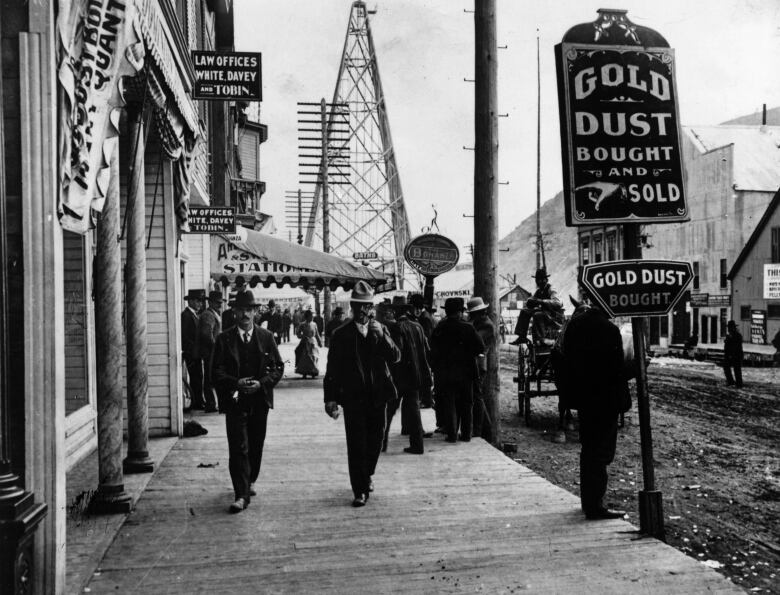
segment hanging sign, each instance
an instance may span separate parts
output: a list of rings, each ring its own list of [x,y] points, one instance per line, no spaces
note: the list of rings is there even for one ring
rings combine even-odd
[[[197,206],[190,206],[188,214],[189,233],[196,234],[212,233],[227,234],[234,234],[236,231],[235,207]]]
[[[687,262],[656,260],[626,260],[584,265],[580,274],[580,283],[584,286],[603,309],[613,317],[622,316],[656,316],[668,314],[680,298],[694,277],[691,264]]]
[[[647,28],[633,25],[625,16],[625,11],[598,11],[604,13],[598,22],[573,28],[555,48],[558,79],[566,224],[572,226],[600,223],[669,223],[689,220],[685,193],[673,51],[661,36]],[[665,47],[652,47],[657,42]]]
[[[193,93],[194,99],[217,100],[227,100],[262,101],[261,53],[243,52],[191,51],[195,74],[195,87]]]
[[[457,246],[447,237],[437,234],[423,234],[412,239],[406,246],[404,250],[404,258],[410,266],[426,277],[434,277],[450,270],[458,263],[459,253]]]

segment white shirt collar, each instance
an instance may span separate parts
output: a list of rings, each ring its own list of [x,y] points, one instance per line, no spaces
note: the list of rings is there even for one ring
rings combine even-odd
[[[237,326],[238,332],[239,330],[239,335],[242,341],[246,340],[245,338],[245,334],[248,334],[250,341],[252,337],[254,329],[254,325],[252,325],[248,330],[244,330]]]
[[[356,321],[355,322],[355,323],[359,332],[364,338],[367,337],[368,329],[368,324],[361,324]]]

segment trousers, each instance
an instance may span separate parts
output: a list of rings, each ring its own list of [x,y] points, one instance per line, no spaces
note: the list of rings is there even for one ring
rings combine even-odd
[[[232,403],[226,414],[226,427],[229,451],[229,469],[234,490],[235,498],[243,498],[248,502],[250,501],[249,486],[257,480],[260,470],[267,425],[268,406],[262,399],[250,405],[242,403]]]
[[[416,451],[423,452],[423,429],[420,411],[420,392],[417,390],[408,390],[401,397],[402,434],[408,434],[409,438],[410,448]],[[387,417],[382,450],[386,450],[390,426],[398,407],[387,406]]]
[[[579,413],[581,450],[580,457],[580,491],[582,509],[586,514],[595,512],[604,507],[603,499],[607,489],[608,476],[607,467],[615,458],[618,421],[618,413],[610,413],[584,410],[580,409]]]
[[[461,440],[468,441],[472,436],[473,414],[473,381],[466,381],[458,384],[450,382],[441,387],[441,393],[437,391],[437,395],[441,394],[442,399],[441,410],[443,426],[447,440],[454,441],[458,438],[459,430]]]
[[[386,403],[359,402],[343,406],[347,447],[348,465],[351,486],[355,496],[368,493],[369,484],[375,472],[378,459],[381,451],[386,421]]]

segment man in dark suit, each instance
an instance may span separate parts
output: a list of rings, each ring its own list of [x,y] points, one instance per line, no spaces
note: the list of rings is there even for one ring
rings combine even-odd
[[[464,302],[463,298],[447,298],[444,306],[447,317],[438,324],[433,331],[431,339],[431,363],[433,367],[437,399],[441,405],[441,415],[447,442],[456,442],[459,428],[461,441],[470,441],[472,433],[473,386],[478,377],[478,369],[477,356],[484,356],[485,348],[483,341],[472,325],[463,320]]]
[[[608,477],[607,468],[614,458],[617,438],[618,416],[630,408],[631,400],[624,365],[623,344],[620,331],[600,308],[590,307],[572,317],[564,331],[562,373],[566,380],[569,404],[579,412],[581,450],[580,461],[580,484],[581,506],[588,520],[621,518],[626,513],[608,509],[602,501],[606,493]]]
[[[223,300],[222,291],[210,291],[208,298],[208,307],[200,315],[198,330],[199,348],[199,356],[203,362],[204,376],[203,390],[205,402],[205,413],[217,412],[217,404],[212,372],[212,358],[215,342],[222,329],[221,322],[221,312]]]
[[[198,328],[199,324],[199,313],[203,306],[206,295],[205,290],[198,290],[190,289],[185,297],[187,305],[181,314],[181,338],[183,361],[187,368],[191,394],[191,409],[204,409],[203,388],[203,374],[202,363],[199,353]]]
[[[349,474],[354,497],[352,505],[356,507],[365,505],[373,488],[372,478],[381,449],[385,424],[386,403],[398,397],[390,374],[389,365],[397,362],[400,358],[400,351],[391,338],[387,327],[368,317],[373,305],[373,292],[367,283],[359,281],[352,291],[350,302],[353,318],[333,332],[331,340],[324,383],[325,412],[336,419],[339,405],[343,406],[347,445]]]
[[[258,305],[251,291],[238,292],[234,301],[230,303],[237,315],[237,325],[218,335],[213,354],[213,378],[217,391],[220,411],[225,413],[229,453],[229,469],[234,489],[235,501],[230,507],[231,512],[239,512],[245,509],[249,504],[260,469],[269,409],[273,407],[273,389],[282,376],[284,365],[271,333],[253,323]]]

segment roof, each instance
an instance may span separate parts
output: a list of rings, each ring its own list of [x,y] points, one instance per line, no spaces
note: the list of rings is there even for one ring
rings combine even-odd
[[[746,190],[774,192],[780,187],[780,126],[721,125],[719,126],[683,126],[683,131],[699,151],[703,153],[733,145],[734,162],[733,166],[735,190]]]
[[[750,253],[760,237],[763,230],[769,222],[780,204],[780,189],[778,189],[758,223],[750,237],[740,252],[729,272],[727,276],[728,280],[733,280],[738,273],[742,265],[747,259]]]
[[[339,286],[349,289],[359,280],[363,280],[374,286],[386,284],[394,278],[392,272],[385,273],[375,269],[358,265],[339,257],[239,226],[235,235],[211,235],[211,275],[215,280],[234,282],[240,275],[248,282],[260,283],[266,288],[274,284],[278,287],[285,285],[304,288],[330,286],[332,290]]]

